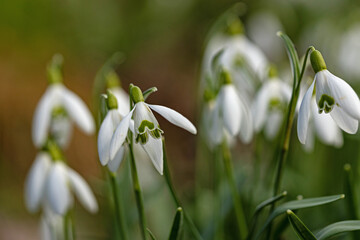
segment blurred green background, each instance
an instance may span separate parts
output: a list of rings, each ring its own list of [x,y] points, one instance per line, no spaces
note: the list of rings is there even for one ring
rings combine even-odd
[[[63,53],[65,61],[64,84],[79,95],[91,107],[91,92],[95,75],[104,62],[116,51],[125,53],[126,61],[116,69],[126,89],[131,82],[145,89],[155,86],[160,90],[151,96],[149,102],[168,106],[182,113],[192,121],[197,122],[197,89],[201,59],[208,30],[220,14],[238,1],[222,0],[211,1],[199,0],[120,0],[33,0],[5,0],[0,2],[0,239],[38,239],[38,217],[27,213],[24,205],[23,188],[26,175],[34,159],[36,151],[31,141],[31,124],[33,112],[37,103],[47,86],[45,68],[54,53]],[[283,30],[293,39],[301,56],[310,44],[322,51],[330,70],[350,81],[356,90],[360,90],[359,78],[360,46],[360,2],[353,0],[336,1],[276,0],[248,0],[240,3],[243,10],[241,18],[244,22],[248,37],[260,46],[270,60],[289,71],[289,66],[281,41],[275,36],[276,30]],[[284,186],[294,190],[293,195],[317,196],[342,193],[342,165],[350,161],[357,170],[360,135],[347,136],[344,149],[338,150],[316,144],[316,154],[305,154],[294,134],[289,163]],[[159,117],[160,124],[165,131],[171,167],[177,188],[185,202],[192,203],[194,195],[196,138]],[[79,172],[91,185],[100,203],[100,209],[106,205],[106,200],[101,191],[102,177],[96,149],[95,136],[89,137],[76,130],[66,155],[70,166]],[[105,230],[107,221],[101,212],[93,216],[77,206],[79,239],[110,239]],[[146,204],[159,208],[159,219],[171,220],[161,217],[161,200],[167,204],[166,189],[162,186],[157,200]],[[161,232],[161,224],[154,222],[155,233],[160,236],[166,235],[169,226]],[[257,189],[264,192],[259,196],[268,196],[266,188],[270,182]],[[240,147],[239,151],[250,153],[253,149],[252,143],[249,148]],[[243,165],[252,165],[235,159],[240,170]],[[151,180],[161,181],[160,177],[153,173]],[[170,203],[169,217],[174,214],[175,210]],[[335,214],[337,221],[343,214]],[[274,151],[267,144],[268,152]],[[147,166],[150,170],[154,172],[151,166]]]

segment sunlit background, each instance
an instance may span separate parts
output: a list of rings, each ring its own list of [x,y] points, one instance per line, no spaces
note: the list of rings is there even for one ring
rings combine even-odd
[[[24,183],[26,175],[36,155],[36,150],[31,141],[31,123],[34,110],[47,85],[46,76],[46,65],[55,53],[61,53],[64,57],[64,84],[76,93],[92,108],[92,88],[96,73],[113,53],[120,51],[127,57],[116,69],[125,90],[131,82],[145,89],[155,86],[160,90],[152,95],[147,102],[165,105],[179,111],[193,122],[198,123],[197,96],[201,60],[209,29],[219,16],[237,1],[223,0],[212,1],[198,0],[183,0],[179,1],[157,0],[122,1],[110,0],[39,0],[35,1],[21,0],[0,2],[0,239],[39,239],[38,229],[39,214],[33,215],[27,212],[24,203]],[[248,0],[241,3],[241,19],[244,23],[247,36],[263,50],[270,61],[278,65],[282,76],[288,76],[290,69],[282,41],[275,35],[279,29],[285,32],[292,38],[301,56],[309,45],[313,45],[322,52],[327,62],[328,68],[351,83],[356,90],[360,90],[360,3],[354,0],[338,1],[334,0],[320,1],[292,0]],[[284,181],[287,190],[296,189],[291,195],[317,196],[342,193],[343,164],[351,162],[356,173],[360,139],[358,134],[353,136],[345,135],[345,147],[340,150],[316,143],[316,154],[304,153],[294,133],[293,144],[290,152],[289,169],[286,173]],[[89,182],[100,204],[100,212],[93,216],[76,203],[76,219],[78,239],[111,239],[108,230],[111,219],[106,217],[107,201],[103,188],[104,180],[97,155],[95,136],[87,136],[76,129],[69,148],[65,152],[69,165],[80,173]],[[176,187],[186,205],[191,205],[195,195],[196,137],[176,127],[159,117],[159,121],[165,132],[170,164]],[[160,240],[167,236],[175,210],[162,179],[150,164],[145,164],[140,179],[143,183],[145,205],[153,219],[148,222]],[[264,141],[264,161],[269,163],[273,154],[271,144]],[[334,214],[320,211],[332,219],[344,218],[345,213],[341,212],[342,206],[337,207]],[[304,210],[304,219],[315,222],[314,227],[324,226],[330,222],[316,222],[316,218]],[[250,154],[254,144],[239,147],[238,151]],[[268,197],[266,187],[271,183],[265,183],[257,191]],[[251,164],[239,158],[235,160],[238,167]],[[132,194],[131,187],[123,187],[126,196]],[[130,219],[128,224],[130,228],[137,223]],[[134,204],[130,195],[127,201]],[[203,217],[197,216],[199,222]]]

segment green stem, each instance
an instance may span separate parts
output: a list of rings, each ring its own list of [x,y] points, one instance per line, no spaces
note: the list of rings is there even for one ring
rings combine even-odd
[[[114,203],[115,210],[116,228],[119,231],[121,239],[126,240],[128,239],[127,236],[126,232],[125,219],[123,212],[121,209],[121,204],[120,199],[119,188],[117,185],[116,177],[115,173],[108,171],[108,173],[110,181]]]
[[[74,240],[76,239],[75,234],[75,229],[73,221],[72,216],[71,210],[69,210],[65,215],[63,218],[64,218],[64,224],[63,228],[64,232],[64,239],[67,240]]]
[[[140,225],[141,233],[143,240],[146,240],[146,220],[144,211],[144,207],[142,193],[139,181],[136,164],[134,155],[133,150],[133,144],[132,135],[131,131],[129,131],[130,141],[129,147],[130,153],[130,158],[131,172],[133,184],[133,187],[135,195],[138,210],[139,216]]]
[[[170,191],[172,197],[177,207],[182,207],[183,213],[186,221],[193,235],[196,240],[202,240],[202,238],[194,223],[190,217],[185,210],[180,201],[180,200],[177,195],[174,187],[172,181],[170,171],[168,165],[168,164],[165,143],[164,137],[163,140],[163,150],[164,170],[164,174],[167,185]]]
[[[305,55],[303,62],[301,71],[298,76],[294,76],[294,82],[292,95],[289,106],[286,121],[284,134],[282,140],[278,158],[274,188],[273,189],[273,197],[280,193],[282,178],[284,170],[284,166],[287,158],[291,137],[292,127],[293,125],[295,112],[300,90],[300,86],[303,75],[306,67],[306,63],[308,58],[309,53],[315,49],[313,47],[309,47]],[[271,231],[271,223],[267,232],[267,239],[270,239]],[[270,213],[275,209],[275,203],[271,205]]]
[[[240,236],[240,239],[246,239],[247,233],[248,235],[248,230],[244,213],[243,208],[238,190],[235,179],[231,157],[230,149],[229,149],[227,144],[225,140],[222,145],[222,149],[224,165],[225,167],[226,176],[227,178],[229,183],[234,206],[236,217],[238,224],[238,228]]]

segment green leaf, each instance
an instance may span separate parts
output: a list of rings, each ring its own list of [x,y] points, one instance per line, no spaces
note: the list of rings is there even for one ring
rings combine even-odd
[[[151,239],[152,240],[158,240],[156,238],[149,228],[147,228],[147,231]]]
[[[287,194],[287,193],[285,190],[284,192],[276,196],[266,200],[261,203],[256,207],[254,215],[259,214],[263,208],[264,208],[269,205],[274,203],[284,198]]]
[[[293,210],[306,208],[318,206],[334,202],[345,197],[346,196],[342,194],[340,195],[335,195],[323,197],[313,198],[312,198],[290,201],[278,206],[270,215],[256,237],[256,239],[258,239],[262,233],[272,221],[275,218],[281,214],[285,213],[288,209]]]
[[[178,207],[176,213],[175,217],[174,218],[173,225],[170,233],[169,240],[176,240],[180,239],[181,231],[182,231],[183,219],[183,211],[181,207]]]
[[[300,240],[316,240],[316,238],[313,234],[305,225],[291,210],[287,210],[288,219],[292,226],[296,234]]]
[[[287,52],[290,62],[290,64],[292,71],[294,79],[294,86],[296,85],[299,80],[300,74],[300,67],[298,55],[294,45],[290,38],[285,34],[281,32],[277,32],[277,35],[283,39],[284,41]]]
[[[326,227],[319,231],[316,235],[318,240],[322,240],[327,239],[341,233],[353,231],[360,230],[360,221],[358,220],[351,220],[347,221],[343,221],[332,224]]]

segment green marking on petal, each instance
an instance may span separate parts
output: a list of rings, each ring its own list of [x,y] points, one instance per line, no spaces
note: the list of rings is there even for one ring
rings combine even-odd
[[[154,123],[151,122],[147,120],[143,120],[140,125],[138,129],[139,133],[144,133],[146,129],[146,126],[149,130],[153,130],[155,128]]]
[[[54,118],[60,116],[67,116],[67,113],[64,107],[60,106],[57,106],[53,108],[51,114],[52,117]]]
[[[148,135],[146,131],[145,133],[139,134],[137,135],[136,140],[137,144],[140,140],[141,144],[145,144],[148,140]]]
[[[334,98],[328,95],[324,94],[323,94],[320,99],[318,103],[319,109],[319,113],[323,113],[321,112],[325,111],[325,113],[330,113],[332,110],[335,104],[335,102]]]

